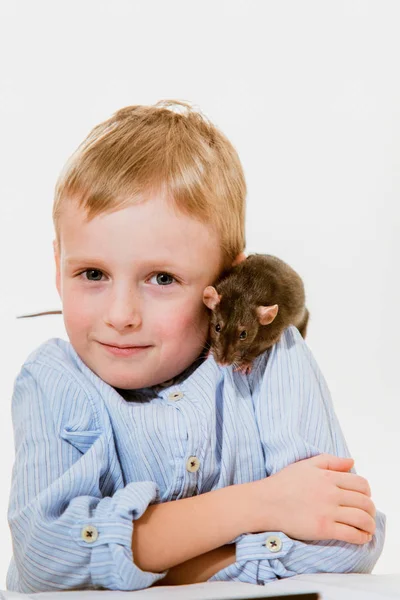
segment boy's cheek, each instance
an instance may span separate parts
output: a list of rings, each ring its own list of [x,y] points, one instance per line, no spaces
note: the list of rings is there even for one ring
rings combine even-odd
[[[197,331],[202,331],[208,327],[208,316],[206,310],[203,309],[204,305],[194,307],[180,306],[162,316],[158,323],[158,331],[177,336],[178,332],[187,334],[194,329]]]
[[[94,314],[93,307],[86,306],[82,299],[78,297],[64,300],[63,307],[64,322],[67,329],[85,328],[93,323]]]

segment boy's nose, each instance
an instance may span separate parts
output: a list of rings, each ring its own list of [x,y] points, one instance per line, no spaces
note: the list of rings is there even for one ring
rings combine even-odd
[[[133,294],[120,294],[111,299],[105,319],[106,323],[118,330],[122,330],[128,327],[133,328],[137,328],[142,324],[141,307],[140,309],[141,302],[136,296],[134,299]]]
[[[105,320],[107,324],[111,326],[118,331],[122,331],[128,327],[137,329],[141,325],[142,321],[140,314],[135,310],[131,311],[127,311],[126,309],[122,311],[113,309],[109,311],[107,316]]]

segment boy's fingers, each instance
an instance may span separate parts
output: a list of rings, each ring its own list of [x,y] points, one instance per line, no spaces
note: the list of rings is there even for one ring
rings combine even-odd
[[[356,528],[340,523],[335,523],[334,526],[332,538],[338,540],[359,545],[364,544],[372,540],[372,536],[364,531],[359,530]]]
[[[339,507],[335,513],[335,519],[336,523],[340,523],[351,526],[368,533],[369,534],[375,534],[376,525],[375,520],[369,514],[362,510],[355,508]]]
[[[337,471],[347,471],[351,469],[354,463],[354,459],[350,458],[344,458],[338,457],[334,455],[324,453],[310,459],[320,468],[327,469]]]
[[[355,491],[350,491],[341,489],[339,498],[340,506],[358,508],[370,514],[372,518],[376,518],[376,508],[373,502],[370,497],[363,493]]]
[[[370,487],[368,481],[363,477],[359,475],[352,473],[336,473],[334,480],[337,486],[342,489],[345,490],[357,491],[370,497],[371,493]]]

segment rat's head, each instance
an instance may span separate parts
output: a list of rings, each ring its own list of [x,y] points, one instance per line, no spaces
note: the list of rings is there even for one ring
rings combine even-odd
[[[278,310],[278,305],[268,306],[253,306],[249,303],[247,298],[241,291],[229,289],[228,285],[229,292],[224,290],[220,294],[214,286],[207,286],[204,291],[203,300],[206,306],[211,310],[209,339],[216,362],[223,366],[233,364],[239,367],[247,363],[247,357],[251,356],[251,349],[254,345],[260,327],[269,325],[276,317]]]
[[[240,161],[230,142],[205,118],[186,104],[165,101],[153,106],[133,106],[122,109],[107,121],[95,127],[68,162],[57,183],[53,213],[56,236],[54,243],[57,288],[62,301],[65,326],[71,343],[83,361],[106,382],[123,390],[147,387],[172,378],[193,363],[200,355],[208,336],[209,313],[203,303],[203,291],[244,249],[244,204],[246,188]],[[143,346],[141,350],[126,356],[113,354],[106,346]],[[174,105],[187,111],[180,113],[169,109]]]

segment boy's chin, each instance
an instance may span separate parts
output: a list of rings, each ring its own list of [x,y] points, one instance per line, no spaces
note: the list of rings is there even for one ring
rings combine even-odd
[[[154,386],[159,383],[158,379],[148,375],[142,373],[132,377],[132,373],[128,375],[120,375],[113,373],[105,373],[104,376],[100,375],[101,379],[102,379],[111,386],[123,390],[132,390],[146,388]]]
[[[102,371],[96,373],[101,379],[111,386],[123,390],[134,390],[153,387],[173,378],[176,374],[169,377],[155,377],[153,373],[143,373],[143,367],[140,373],[134,374],[132,369],[130,373],[119,373],[105,369]]]

